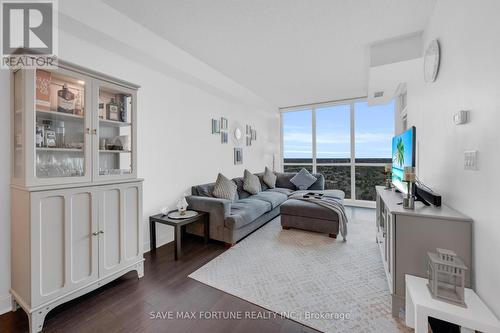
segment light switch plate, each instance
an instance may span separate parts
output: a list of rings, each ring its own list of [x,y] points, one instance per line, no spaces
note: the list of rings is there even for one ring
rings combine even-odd
[[[465,151],[464,154],[464,169],[467,170],[477,170],[477,151]]]

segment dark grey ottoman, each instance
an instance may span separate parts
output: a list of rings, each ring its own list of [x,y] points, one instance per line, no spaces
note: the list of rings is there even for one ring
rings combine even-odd
[[[281,220],[282,228],[286,230],[293,228],[329,234],[329,237],[336,238],[339,231],[339,219],[337,214],[331,210],[313,203],[295,199],[289,199],[280,206]],[[324,191],[314,191],[337,197],[342,199],[346,196],[343,191],[335,190],[326,190]],[[304,191],[304,193],[311,192],[309,191]]]

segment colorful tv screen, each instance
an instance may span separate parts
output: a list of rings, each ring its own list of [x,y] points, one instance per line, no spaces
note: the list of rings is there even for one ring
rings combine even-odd
[[[396,189],[406,194],[408,191],[407,184],[402,181],[404,169],[406,167],[415,167],[415,142],[416,128],[412,127],[404,132],[397,136],[393,137],[392,142],[392,182]]]

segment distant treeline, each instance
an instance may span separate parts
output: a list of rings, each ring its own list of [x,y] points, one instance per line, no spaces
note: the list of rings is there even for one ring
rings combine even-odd
[[[380,163],[384,164],[393,162],[391,158],[356,158],[354,163]],[[317,158],[316,161],[317,164],[338,163],[350,163],[352,159],[346,158]],[[312,163],[312,159],[304,158],[285,158],[284,163]]]

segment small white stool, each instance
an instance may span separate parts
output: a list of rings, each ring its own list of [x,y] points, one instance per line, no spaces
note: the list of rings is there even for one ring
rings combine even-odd
[[[427,279],[406,274],[405,278],[406,284],[406,325],[415,329],[415,333],[428,333],[428,317],[431,317],[455,324],[467,329],[476,330],[486,333],[500,333],[500,322],[473,290],[467,288],[464,290],[465,302],[468,307],[463,307],[442,301],[433,298],[427,286]]]

